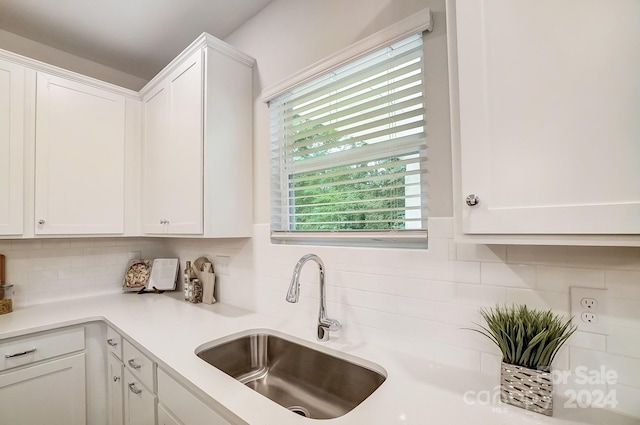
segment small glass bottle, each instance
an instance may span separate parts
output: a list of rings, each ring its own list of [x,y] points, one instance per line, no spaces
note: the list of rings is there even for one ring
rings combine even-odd
[[[190,285],[192,271],[191,262],[187,260],[185,264],[184,274],[183,279],[183,283],[184,297],[185,301],[189,301],[190,299],[189,289]]]
[[[13,290],[13,285],[9,284],[0,285],[0,315],[12,312],[13,310],[13,302],[12,300],[14,291]]]

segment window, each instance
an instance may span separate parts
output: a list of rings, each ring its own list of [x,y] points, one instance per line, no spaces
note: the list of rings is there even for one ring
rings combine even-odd
[[[423,85],[423,52],[421,35],[415,35],[353,61],[290,90],[270,101],[272,201],[272,240],[276,242],[357,245],[426,246],[427,217],[426,210],[426,145]]]

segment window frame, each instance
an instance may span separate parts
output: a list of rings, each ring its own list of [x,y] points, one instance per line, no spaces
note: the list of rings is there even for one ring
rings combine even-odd
[[[429,9],[425,9],[361,41],[302,71],[281,83],[263,92],[263,101],[268,102],[296,87],[310,81],[342,66],[359,59],[413,35],[432,30],[432,25],[431,13]],[[283,244],[328,245],[351,246],[369,246],[411,248],[427,248],[427,233],[426,224],[420,229],[368,231],[363,230],[347,231],[329,231],[287,230],[284,225],[282,230],[271,229],[271,243]],[[425,223],[427,211],[426,205],[422,204],[421,209]],[[422,83],[422,94],[424,97],[424,77]],[[271,200],[270,208],[276,208]],[[273,222],[273,210],[270,215]],[[283,224],[288,225],[288,219]]]

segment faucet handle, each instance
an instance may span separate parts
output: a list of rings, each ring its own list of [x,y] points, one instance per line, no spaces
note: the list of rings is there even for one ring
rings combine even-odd
[[[325,342],[329,340],[329,335],[330,331],[336,331],[342,328],[340,323],[336,320],[328,318],[324,318],[319,320],[317,328],[317,340]]]
[[[331,331],[336,331],[341,330],[342,326],[338,320],[327,318],[323,318],[325,319],[321,319],[319,325]]]

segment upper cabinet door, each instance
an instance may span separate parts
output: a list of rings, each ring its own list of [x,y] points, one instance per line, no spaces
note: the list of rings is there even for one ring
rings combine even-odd
[[[87,85],[45,74],[40,72],[37,77],[35,204],[35,234],[120,234],[124,231],[125,100],[123,96]]]
[[[25,124],[24,120],[25,98],[25,71],[24,67],[5,61],[0,60],[0,213],[0,235],[19,235],[23,233],[23,180],[24,130]]]
[[[143,233],[203,234],[203,95],[204,91],[202,57],[202,52],[199,50],[186,60],[151,92],[146,95],[143,101],[144,108],[143,179]]]
[[[457,62],[457,81],[452,73],[453,109],[459,108],[459,128],[454,124],[454,148],[457,152],[460,179],[455,194],[463,234],[518,234],[613,235],[640,234],[640,55],[640,3],[636,0],[519,0],[458,0],[449,2],[449,14],[455,4],[455,26],[450,26],[453,70]],[[466,197],[473,194],[479,198],[477,205],[467,206]]]
[[[167,194],[164,189],[172,174],[166,168],[171,158],[165,158],[168,154],[169,102],[169,91],[164,84],[159,86],[143,100],[144,116],[144,139],[142,157],[142,219],[143,233],[165,233],[166,211],[168,207],[167,198],[173,198],[172,194]]]

